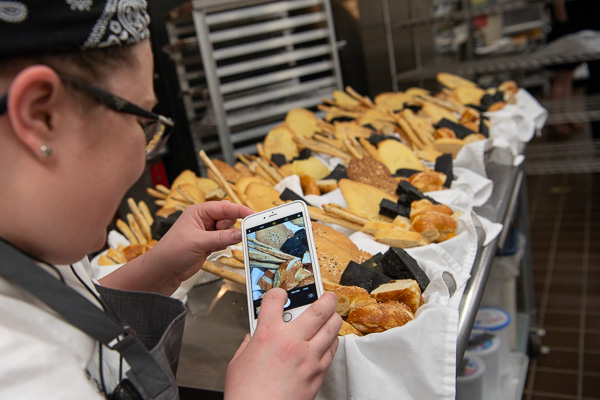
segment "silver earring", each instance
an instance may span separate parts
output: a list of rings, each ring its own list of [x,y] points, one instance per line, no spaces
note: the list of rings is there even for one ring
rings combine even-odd
[[[46,145],[42,145],[40,148],[41,153],[42,157],[47,158],[51,156],[53,152],[52,148],[50,146]]]

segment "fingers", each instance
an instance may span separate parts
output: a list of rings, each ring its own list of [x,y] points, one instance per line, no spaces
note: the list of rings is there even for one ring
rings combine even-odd
[[[205,223],[212,225],[216,221],[226,220],[235,222],[238,218],[243,218],[254,213],[255,212],[248,207],[226,201],[219,201],[217,202],[207,202],[199,205],[194,208]]]
[[[316,334],[312,337],[311,342],[312,345],[317,354],[322,354],[325,358],[329,352],[333,358],[339,341],[337,335],[342,324],[342,319],[338,314],[334,312],[327,321]]]
[[[216,251],[225,249],[228,246],[240,243],[242,239],[240,229],[229,229],[227,230],[205,231],[201,231],[195,232],[198,234],[197,241],[202,244],[202,249],[206,251]]]
[[[314,303],[295,320],[294,323],[302,326],[301,332],[303,340],[310,340],[332,317],[336,318],[333,314],[337,315],[335,312],[335,308],[337,300],[335,294],[326,291],[321,298]],[[339,323],[341,327],[341,321]]]
[[[262,301],[258,317],[257,330],[261,328],[262,325],[268,325],[272,324],[283,323],[282,317],[284,305],[287,300],[287,294],[282,288],[274,288],[268,291],[267,291]]]

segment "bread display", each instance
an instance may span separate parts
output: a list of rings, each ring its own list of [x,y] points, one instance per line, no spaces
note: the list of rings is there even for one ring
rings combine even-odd
[[[452,74],[442,73],[436,76],[441,88],[437,93],[420,88],[409,88],[400,92],[379,94],[373,101],[348,87],[333,92],[315,111],[302,108],[290,109],[283,122],[271,129],[257,146],[255,154],[239,154],[236,165],[229,165],[217,159],[209,159],[203,151],[200,155],[208,170],[207,177],[199,177],[190,171],[183,171],[169,188],[158,185],[148,190],[160,207],[157,215],[165,217],[184,210],[191,205],[213,200],[228,200],[261,211],[290,200],[309,195],[328,200],[308,204],[323,284],[337,295],[337,312],[345,319],[339,334],[363,335],[381,332],[410,322],[421,305],[429,280],[417,261],[404,250],[450,240],[460,232],[460,212],[431,198],[441,198],[429,192],[449,189],[454,179],[453,161],[466,145],[488,139],[490,124],[485,112],[514,103],[518,88],[511,80],[491,88],[484,88],[471,81]],[[255,240],[249,242],[249,262],[264,271],[255,284],[263,293],[274,287],[291,288],[314,280],[311,267],[302,262],[307,248],[302,245],[303,229],[292,232],[281,225],[279,230],[257,232]],[[138,247],[129,249],[132,253],[152,243],[146,232],[147,225],[139,224],[140,208],[120,226]],[[374,255],[360,249],[348,236],[354,232],[360,232],[358,236],[390,247],[387,251]],[[240,269],[244,258],[234,252],[221,265]],[[290,185],[282,190],[278,185],[283,179],[297,175],[300,190]],[[112,250],[111,258],[126,260],[123,251]]]

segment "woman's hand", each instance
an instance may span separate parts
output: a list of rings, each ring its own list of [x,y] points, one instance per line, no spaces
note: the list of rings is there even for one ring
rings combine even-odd
[[[240,229],[231,229],[237,220],[253,213],[249,208],[226,201],[212,201],[198,205],[190,206],[178,219],[165,235],[151,250],[108,275],[100,281],[101,285],[127,290],[150,291],[170,295],[177,289],[182,282],[195,274],[212,252],[224,249],[228,246],[242,242]]]
[[[248,335],[234,356],[228,367],[225,385],[225,399],[312,399],[316,396],[337,349],[338,343],[337,333],[343,321],[335,311],[336,299],[334,294],[327,292],[293,322],[285,323],[282,318],[284,305],[287,299],[286,292],[278,287],[267,292],[263,298],[256,330],[251,340]]]

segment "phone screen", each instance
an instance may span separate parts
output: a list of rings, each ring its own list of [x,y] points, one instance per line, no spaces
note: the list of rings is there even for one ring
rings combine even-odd
[[[254,318],[257,318],[263,296],[271,288],[280,287],[287,291],[288,300],[283,309],[288,310],[315,302],[318,297],[313,270],[313,262],[307,238],[306,224],[302,213],[299,212],[246,229],[250,266],[250,277],[252,284],[252,293]]]

